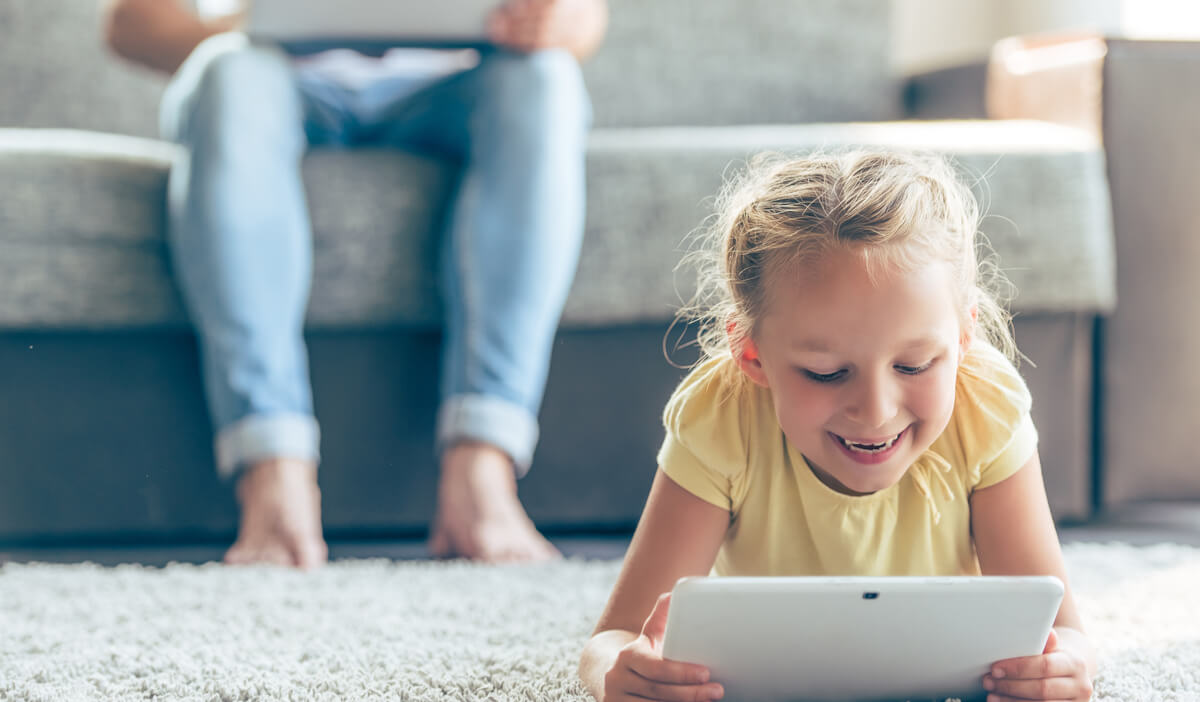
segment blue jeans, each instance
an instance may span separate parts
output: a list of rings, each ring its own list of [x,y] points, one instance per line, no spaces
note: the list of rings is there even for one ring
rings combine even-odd
[[[508,453],[520,477],[528,470],[538,435],[537,414],[543,394],[553,338],[577,264],[583,231],[585,146],[591,111],[577,61],[564,51],[547,51],[524,55],[497,50],[484,52],[477,67],[416,90],[411,79],[381,80],[357,90],[299,73],[283,53],[249,44],[240,33],[211,37],[194,51],[169,85],[160,111],[163,136],[185,147],[169,178],[169,241],[173,264],[200,341],[207,398],[215,427],[218,471],[226,477],[254,461],[275,456],[319,460],[319,429],[313,415],[307,356],[302,334],[312,270],[311,231],[299,165],[308,146],[384,145],[435,153],[460,161],[464,168],[444,239],[441,274],[446,312],[440,403],[436,439],[439,451],[462,440],[484,441]]]

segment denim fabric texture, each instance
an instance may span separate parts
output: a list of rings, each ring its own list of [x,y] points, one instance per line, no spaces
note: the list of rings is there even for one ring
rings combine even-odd
[[[461,164],[460,178],[442,237],[441,276],[445,316],[440,407],[436,437],[440,449],[464,440],[485,441],[509,453],[519,476],[527,472],[538,436],[537,422],[555,331],[577,266],[584,224],[584,160],[592,111],[577,61],[565,51],[520,54],[499,50],[483,51],[476,67],[431,81],[412,75],[383,78],[355,88],[298,69],[285,54],[232,33],[210,38],[193,52],[165,91],[159,118],[163,137],[184,146],[169,178],[169,247],[184,298],[200,338],[206,393],[217,436],[218,470],[224,477],[257,460],[274,456],[319,460],[319,428],[314,418],[303,330],[312,272],[312,235],[299,165],[308,149],[383,146],[432,154]]]

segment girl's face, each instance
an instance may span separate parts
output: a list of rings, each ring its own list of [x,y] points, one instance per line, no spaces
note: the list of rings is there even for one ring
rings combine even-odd
[[[848,494],[869,494],[893,485],[946,428],[953,409],[957,368],[970,340],[971,329],[964,329],[948,265],[935,263],[907,272],[882,265],[872,281],[860,252],[839,251],[793,275],[778,274],[757,333],[739,355],[739,364],[753,381],[771,390],[777,419],[790,443],[804,455],[820,479],[833,489]]]

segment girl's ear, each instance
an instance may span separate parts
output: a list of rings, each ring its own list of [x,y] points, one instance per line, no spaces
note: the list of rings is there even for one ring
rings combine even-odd
[[[763,387],[769,387],[767,379],[758,353],[757,346],[751,338],[747,337],[741,341],[741,349],[734,348],[734,359],[740,368],[749,378],[752,382]]]
[[[755,383],[764,387],[768,387],[767,380],[758,353],[757,346],[748,335],[737,334],[737,323],[729,320],[726,327],[728,340],[732,355],[739,368]]]
[[[974,339],[977,330],[978,320],[978,305],[972,305],[969,311],[969,321],[963,327],[960,334],[959,345],[959,362],[961,363],[969,349]]]

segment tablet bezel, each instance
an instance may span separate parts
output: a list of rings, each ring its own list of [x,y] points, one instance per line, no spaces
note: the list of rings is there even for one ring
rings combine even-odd
[[[866,700],[976,698],[983,696],[982,677],[996,660],[1040,654],[1063,597],[1063,584],[1053,576],[979,576],[971,577],[697,577],[681,579],[674,588],[663,646],[663,657],[707,665],[713,680],[726,686],[726,700]]]
[[[394,2],[379,0],[338,0],[337,4],[322,0],[252,0],[247,10],[246,33],[255,42],[277,44],[294,53],[311,53],[334,48],[351,48],[370,54],[378,54],[389,48],[404,47],[447,48],[481,48],[489,45],[486,26],[488,16],[503,4],[503,0],[440,0],[430,3],[413,0]]]

